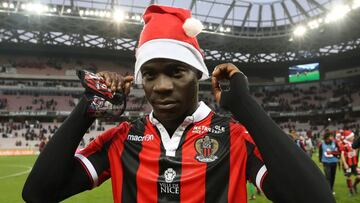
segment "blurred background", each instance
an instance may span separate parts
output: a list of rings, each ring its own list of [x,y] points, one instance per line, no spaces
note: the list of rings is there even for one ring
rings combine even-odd
[[[26,177],[39,153],[79,100],[84,90],[75,74],[77,69],[84,69],[96,72],[105,70],[119,72],[125,75],[132,75],[135,61],[134,53],[137,46],[137,40],[143,25],[141,16],[145,8],[153,3],[190,9],[194,17],[202,22],[205,29],[198,37],[210,73],[217,64],[229,62],[233,63],[245,73],[249,80],[251,93],[256,100],[279,125],[290,136],[321,166],[317,159],[317,148],[321,143],[323,133],[339,130],[350,130],[359,137],[360,114],[360,0],[158,0],[16,0],[0,0],[0,189],[1,193],[0,202],[22,202],[21,190]],[[152,108],[146,101],[141,85],[133,87],[128,99],[126,111],[121,118],[98,119],[88,131],[79,147],[84,147],[100,133],[124,119],[133,119],[148,114]],[[67,200],[69,202],[111,202],[112,198],[109,180],[105,186]],[[338,202],[360,202],[360,194],[349,194],[340,166],[335,181],[335,196]],[[214,110],[222,114],[230,114],[216,106],[212,95],[210,81],[202,81],[200,85],[200,98]],[[269,202],[253,188],[249,192],[249,199],[254,190],[255,202]]]

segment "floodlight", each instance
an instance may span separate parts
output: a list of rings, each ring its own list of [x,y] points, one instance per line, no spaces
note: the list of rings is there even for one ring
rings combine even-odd
[[[293,33],[295,37],[302,37],[307,31],[306,27],[302,25],[297,26],[294,30]]]
[[[314,29],[319,27],[319,23],[318,20],[313,20],[309,22],[308,21],[308,25],[310,29]]]
[[[99,11],[94,11],[94,15],[97,16],[99,16]]]
[[[135,20],[141,21],[139,20],[141,20],[141,16],[139,15],[135,15]]]
[[[10,5],[6,2],[3,2],[2,5],[4,8],[8,8],[9,6]]]
[[[10,3],[9,6],[9,8],[14,9],[12,8],[16,8],[15,7],[13,3]]]
[[[106,10],[105,16],[106,18],[110,18],[111,17],[111,13],[107,11]]]
[[[231,28],[229,27],[227,27],[226,30],[226,32],[231,32]]]
[[[84,10],[79,10],[79,14],[81,17],[84,13]]]
[[[352,9],[356,9],[360,7],[360,0],[354,0],[352,5]]]
[[[221,26],[219,29],[220,32],[224,32],[224,27]]]
[[[48,8],[46,8],[48,7],[41,4],[37,3],[34,4],[30,3],[31,4],[27,4],[26,9],[27,11],[32,12],[39,14],[40,14],[47,11]]]
[[[69,15],[72,11],[69,7],[66,11]]]
[[[344,18],[351,9],[350,8],[348,5],[337,5],[332,8],[332,9],[328,14],[325,19],[325,22],[328,23],[336,21],[341,19]]]
[[[90,10],[89,13],[89,15],[93,16],[94,15],[94,11],[92,10]]]
[[[120,10],[115,10],[113,13],[113,20],[118,23],[122,22],[124,19],[124,12]]]
[[[21,4],[21,9],[26,10],[27,6],[27,4]]]

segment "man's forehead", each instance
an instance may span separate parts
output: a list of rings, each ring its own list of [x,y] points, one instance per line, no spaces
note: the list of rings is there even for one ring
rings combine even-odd
[[[185,67],[189,67],[190,68],[191,66],[183,62],[171,59],[161,58],[154,58],[156,59],[152,59],[144,63],[141,67],[141,69],[146,68],[156,67],[160,66],[164,66],[176,64],[181,65]]]

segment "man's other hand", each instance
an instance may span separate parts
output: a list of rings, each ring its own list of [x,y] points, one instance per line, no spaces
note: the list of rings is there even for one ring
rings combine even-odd
[[[226,64],[221,64],[216,66],[213,71],[211,80],[212,84],[213,93],[216,101],[219,105],[220,102],[221,94],[221,88],[219,82],[219,81],[230,80],[231,77],[236,73],[242,73],[234,64],[230,63],[224,63]]]
[[[132,76],[125,76],[125,77],[120,74],[115,72],[103,71],[96,74],[99,75],[97,76],[103,77],[107,86],[110,87],[113,92],[119,91],[125,93],[123,94],[127,95],[129,94],[131,85],[134,79],[134,77]]]

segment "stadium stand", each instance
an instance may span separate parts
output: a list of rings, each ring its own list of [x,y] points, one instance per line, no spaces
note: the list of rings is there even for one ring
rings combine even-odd
[[[131,69],[103,60],[87,59],[77,60],[66,58],[56,58],[28,56],[8,56],[0,55],[0,65],[2,69],[0,84],[0,113],[11,115],[20,115],[17,117],[1,116],[0,141],[0,149],[13,148],[33,148],[37,149],[45,139],[49,139],[61,122],[64,117],[59,118],[55,115],[68,115],[81,97],[83,89],[75,74],[75,69],[84,68],[93,71],[100,71],[104,70],[115,71],[128,75]],[[269,113],[285,132],[289,134],[295,133],[299,136],[310,136],[317,139],[325,128],[332,130],[350,128],[359,134],[360,116],[358,111],[360,104],[360,85],[357,77],[352,77],[295,84],[276,84],[268,85],[269,79],[250,75],[250,90],[256,101]],[[128,98],[127,107],[125,115],[142,115],[151,111],[151,107],[148,103],[140,86],[134,86],[132,91]],[[200,86],[200,99],[206,103],[213,109],[223,114],[228,114],[224,109],[220,109],[215,102],[211,92],[210,82],[202,82]],[[106,124],[100,120],[93,125],[84,138],[83,144],[87,144],[91,140],[98,135],[101,130],[110,128],[116,123]],[[33,112],[53,112],[58,114],[38,118],[39,114],[31,116]],[[266,82],[266,85],[261,85],[261,82]],[[12,77],[21,75],[21,78]],[[27,115],[24,120],[23,115]]]

